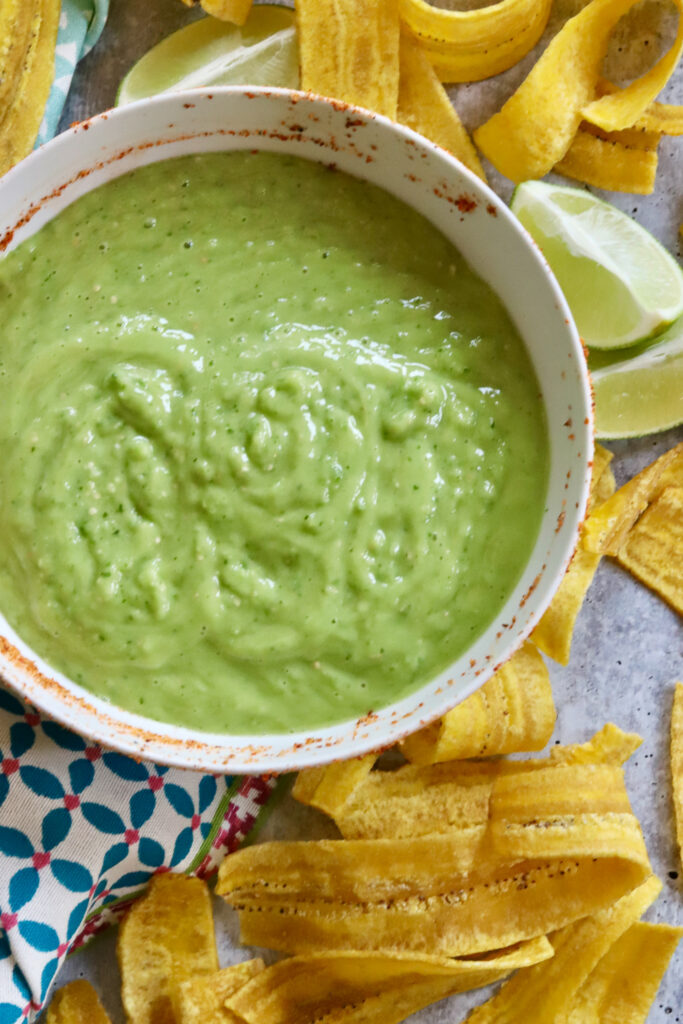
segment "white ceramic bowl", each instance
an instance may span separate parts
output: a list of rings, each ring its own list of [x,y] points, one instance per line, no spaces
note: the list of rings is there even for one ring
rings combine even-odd
[[[386,188],[436,224],[501,298],[526,343],[542,388],[550,431],[551,465],[546,508],[536,546],[516,587],[491,625],[449,669],[402,701],[364,717],[310,733],[250,736],[199,733],[138,716],[97,699],[39,659],[0,616],[0,673],[6,682],[40,710],[69,727],[114,749],[169,764],[223,772],[284,771],[355,755],[390,744],[437,717],[473,692],[510,656],[537,623],[557,587],[571,557],[586,505],[592,455],[592,414],[590,388],[580,341],[560,289],[537,247],[496,195],[446,152],[415,133],[388,120],[337,102],[290,91],[227,88],[174,94],[107,112],[77,125],[29,157],[0,181],[0,247],[10,250],[83,193],[135,167],[175,156],[202,151],[253,148],[293,154],[329,164]]]

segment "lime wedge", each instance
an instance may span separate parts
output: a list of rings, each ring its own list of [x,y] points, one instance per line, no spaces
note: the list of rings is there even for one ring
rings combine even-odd
[[[245,25],[238,27],[209,17],[203,18],[175,32],[146,53],[131,69],[121,83],[116,100],[117,107],[162,93],[214,85],[252,85],[299,88],[299,59],[294,10],[275,4],[264,4],[253,7]]]
[[[595,401],[596,435],[601,438],[623,438],[639,436],[670,428],[683,422],[683,316],[652,344],[645,346],[643,351],[630,357],[631,349],[622,354],[622,359],[592,371]]]
[[[607,349],[629,346],[659,333],[683,313],[683,270],[651,234],[618,209],[583,190],[529,180],[517,187],[510,207],[539,245],[564,292],[582,338],[590,346]]]

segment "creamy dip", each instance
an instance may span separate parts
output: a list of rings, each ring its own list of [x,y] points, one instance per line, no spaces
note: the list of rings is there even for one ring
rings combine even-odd
[[[547,429],[537,381],[521,339],[498,300],[433,225],[377,187],[297,158],[262,152],[184,157],[138,169],[84,196],[0,262],[0,304],[3,327],[0,354],[0,610],[35,652],[96,695],[155,719],[215,732],[264,733],[316,727],[368,712],[404,696],[450,664],[491,621],[512,589],[534,544],[544,505],[548,455]]]

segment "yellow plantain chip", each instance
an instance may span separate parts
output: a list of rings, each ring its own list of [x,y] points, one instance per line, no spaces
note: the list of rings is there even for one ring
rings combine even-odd
[[[40,6],[40,0],[4,0],[0,8],[0,122],[6,111],[10,109],[16,88],[21,76],[22,65],[25,60],[31,34],[32,21]]]
[[[240,1024],[240,1019],[225,1006],[226,1001],[264,969],[265,965],[261,959],[256,958],[214,972],[196,975],[180,983],[172,988],[171,995],[175,1024]]]
[[[336,0],[298,0],[296,5],[301,67],[301,80],[303,89],[361,106],[396,119],[397,111],[399,72],[399,26],[398,7],[395,0],[345,0],[344,4]]]
[[[129,1024],[175,1024],[170,993],[172,984],[177,985],[197,975],[217,972],[218,965],[210,897],[206,884],[198,878],[172,874],[162,874],[153,878],[146,893],[134,904],[120,926],[117,945],[117,954],[121,975],[121,996]]]
[[[233,23],[239,26],[244,25],[250,12],[253,0],[201,0],[201,6],[207,14],[221,20]]]
[[[110,1024],[110,1019],[100,1002],[96,992],[90,983],[85,980],[74,980],[56,991],[49,1005],[45,1020],[47,1024]]]
[[[650,105],[636,122],[635,127],[641,127],[647,130],[670,136],[678,136],[683,135],[683,105],[672,105],[655,102]]]
[[[357,787],[365,781],[377,758],[376,753],[325,766],[306,769],[299,772],[292,790],[293,797],[303,804],[315,807],[335,818],[350,798]]]
[[[455,109],[440,81],[425,51],[419,42],[404,30],[401,34],[398,110],[397,119],[401,122],[449,151],[474,173],[485,181],[485,175],[474,146]]]
[[[667,487],[648,507],[629,531],[616,556],[618,562],[670,604],[679,614],[683,616],[683,487]]]
[[[61,4],[60,0],[41,0],[32,19],[29,42],[18,83],[11,102],[0,125],[0,174],[4,173],[30,152],[34,144],[43,116],[54,75],[55,49]]]
[[[671,722],[670,745],[670,751],[675,827],[680,856],[683,864],[683,683],[677,682],[675,690]]]
[[[540,818],[547,822],[587,813],[586,808],[590,808],[590,814],[628,814],[631,810],[623,779],[623,768],[615,765],[559,765],[534,771],[498,777],[493,784],[490,805],[490,819],[494,826],[501,820],[507,830],[513,824],[529,824]]]
[[[583,546],[589,551],[617,555],[632,526],[654,498],[669,484],[675,485],[683,471],[683,442],[661,456],[623,486],[588,517],[584,524],[582,539]]]
[[[679,11],[678,28],[676,37],[670,48],[649,71],[626,87],[597,98],[582,108],[582,112],[584,119],[608,132],[627,128],[635,123],[645,112],[651,103],[663,88],[676,68],[683,49],[683,0],[671,0]]]
[[[658,159],[656,147],[660,137],[659,133],[641,131],[639,138],[637,129],[628,129],[623,131],[603,132],[584,123],[579,129],[563,158],[554,167],[555,172],[601,189],[638,194],[651,194],[654,190]]]
[[[446,996],[485,985],[498,980],[516,969],[537,963],[552,955],[552,947],[544,936],[509,950],[503,950],[485,959],[454,960],[436,956],[385,952],[373,953],[353,951],[336,953],[324,952],[286,959],[270,967],[228,1001],[229,1008],[248,1024],[299,1024],[303,1021],[329,1019],[336,1021],[362,1021],[366,1024],[397,1024],[410,1014]]]
[[[562,1024],[644,1024],[660,983],[670,960],[683,933],[683,929],[668,925],[635,922],[612,946],[577,993]]]
[[[527,641],[482,687],[435,723],[407,738],[400,746],[408,761],[419,764],[542,749],[550,738],[556,721],[556,713],[548,671],[542,657],[532,643]]]
[[[588,509],[589,513],[613,494],[616,488],[614,476],[610,464],[613,458],[613,453],[596,442],[594,449]]]
[[[657,896],[661,889],[661,883],[653,875],[648,880],[612,905],[551,935],[550,939],[555,951],[554,956],[546,962],[523,969],[505,984],[494,997],[476,1009],[468,1019],[468,1024],[498,1024],[504,1020],[507,1024],[564,1024],[567,1008],[586,980],[612,946],[636,921]]]
[[[561,664],[568,665],[575,622],[600,561],[600,555],[584,550],[580,540],[566,573],[549,606],[531,635],[531,641],[545,654]],[[594,451],[588,512],[613,494],[615,487],[614,477],[609,464],[613,456],[607,449],[597,444]]]
[[[580,540],[568,568],[550,604],[531,635],[531,640],[545,654],[562,665],[568,665],[574,628],[577,617],[596,572],[601,558],[600,554],[586,551]]]
[[[644,881],[651,872],[640,829],[632,814],[615,809],[602,813],[604,806],[624,807],[624,799],[616,784],[612,805],[602,792],[594,799],[591,787],[584,784],[567,814],[566,776],[557,768],[558,790],[554,796],[547,782],[525,806],[526,821],[507,820],[499,810],[488,828],[473,828],[409,839],[393,839],[270,843],[245,849],[229,856],[220,867],[218,890],[240,913],[242,942],[303,954],[320,949],[365,949],[424,952],[458,956],[502,948],[563,926],[606,907]]]
[[[472,837],[481,837],[489,817],[489,805],[495,779],[500,776],[517,776],[525,772],[534,772],[558,765],[622,765],[642,742],[639,736],[625,733],[609,723],[586,744],[553,747],[548,758],[517,761],[457,761],[425,766],[408,765],[393,771],[372,772],[333,817],[344,838],[351,839],[407,838],[461,829],[469,832]]]
[[[586,743],[565,746],[559,745],[551,749],[547,763],[564,764],[594,764],[599,763],[617,765],[623,765],[642,744],[642,737],[634,733],[626,733],[612,723],[608,723]]]
[[[440,9],[423,0],[400,0],[401,19],[421,41],[440,79],[447,82],[466,82],[477,81],[490,77],[510,68],[529,52],[540,38],[547,23],[551,5],[550,0],[506,0],[473,10],[457,11]]]
[[[562,160],[598,92],[601,67],[611,32],[621,18],[637,0],[591,0],[580,12],[568,20],[543,53],[525,80],[499,111],[474,132],[477,145],[500,172],[516,182],[543,176]],[[629,85],[628,104],[632,112],[631,123],[637,120],[649,104],[651,80],[649,74]],[[604,96],[599,101],[613,100],[614,96]],[[639,91],[633,89],[646,81]]]

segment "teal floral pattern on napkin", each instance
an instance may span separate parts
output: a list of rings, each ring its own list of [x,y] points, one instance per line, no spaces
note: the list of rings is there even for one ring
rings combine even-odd
[[[40,145],[52,138],[56,131],[77,63],[95,44],[99,38],[106,22],[109,0],[63,0],[57,39],[55,59],[55,78],[46,106],[44,117],[37,138],[36,145]]]

